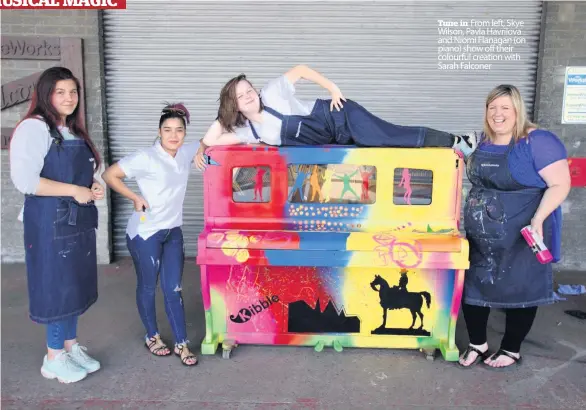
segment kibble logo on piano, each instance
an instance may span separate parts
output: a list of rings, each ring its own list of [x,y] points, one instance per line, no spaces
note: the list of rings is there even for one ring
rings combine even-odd
[[[126,0],[0,0],[0,8],[3,9],[126,9]]]
[[[230,320],[235,323],[239,323],[239,324],[248,322],[254,316],[261,313],[269,308],[272,304],[280,302],[278,296],[274,295],[271,297],[267,296],[263,299],[258,301],[258,304],[254,303],[247,307],[240,309],[237,315],[230,315]]]

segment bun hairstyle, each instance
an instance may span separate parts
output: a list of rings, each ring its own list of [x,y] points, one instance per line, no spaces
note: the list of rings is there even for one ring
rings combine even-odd
[[[165,107],[163,108],[159,123],[159,129],[162,125],[167,119],[176,118],[180,118],[185,128],[187,124],[190,124],[190,114],[186,107],[185,107],[183,103],[174,103],[172,104],[166,103]]]

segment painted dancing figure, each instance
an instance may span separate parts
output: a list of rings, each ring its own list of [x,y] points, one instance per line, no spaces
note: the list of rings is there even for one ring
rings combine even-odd
[[[254,192],[254,196],[253,200],[257,200],[257,197],[259,197],[261,202],[263,201],[263,179],[266,172],[266,170],[260,167],[259,166],[256,170],[255,179]]]
[[[314,201],[316,196],[320,197],[318,198],[321,203],[323,200],[323,195],[321,191],[321,188],[319,184],[319,174],[320,170],[318,166],[316,164],[313,169],[313,171],[310,178],[310,186],[312,190],[312,195],[310,201]]]
[[[309,168],[298,164],[297,171],[297,175],[289,197],[289,201],[292,201],[293,196],[298,192],[300,196],[301,200],[304,200],[303,189],[305,181],[310,172]]]
[[[355,176],[358,172],[358,170],[351,174],[336,174],[335,176],[342,178],[343,184],[343,189],[339,199],[343,199],[346,193],[346,192],[350,192],[357,198],[359,198],[355,191],[352,188],[350,184],[351,184],[351,178]]]
[[[403,168],[401,182],[400,180],[399,187],[404,187],[405,190],[404,197],[405,202],[409,205],[411,205],[411,196],[412,192],[411,183],[411,177],[409,172],[409,168]]]
[[[370,178],[373,174],[374,173],[374,169],[369,172],[368,173],[365,168],[364,172],[361,169],[362,185],[361,200],[363,201],[367,201],[369,200]]]
[[[324,176],[324,182],[322,186],[321,190],[325,197],[325,201],[326,203],[330,201],[330,196],[332,183],[332,179],[334,175],[335,171],[333,167],[328,166],[325,171]]]

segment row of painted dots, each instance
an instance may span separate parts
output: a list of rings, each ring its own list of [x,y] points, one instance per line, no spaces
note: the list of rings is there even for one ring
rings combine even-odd
[[[315,224],[315,228],[323,228],[327,227],[329,229],[340,229],[344,227],[349,228],[361,228],[363,224],[354,224],[338,222],[332,222],[323,220],[321,221],[316,221],[312,220],[310,221],[304,220],[306,221],[295,221],[294,223],[299,226],[303,225],[304,229],[309,227],[313,229]]]
[[[296,206],[291,205],[289,210],[291,216],[313,216],[334,217],[332,218],[341,217],[359,217],[363,210],[363,206],[357,207],[335,206],[320,207],[306,206]]]

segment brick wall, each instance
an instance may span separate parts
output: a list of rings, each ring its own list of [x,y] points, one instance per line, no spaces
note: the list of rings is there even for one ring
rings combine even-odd
[[[86,115],[87,130],[104,158],[107,150],[107,144],[104,126],[103,103],[103,80],[101,63],[99,16],[97,11],[69,10],[42,11],[38,10],[3,10],[1,14],[1,35],[26,36],[76,37],[83,38]],[[15,189],[10,179],[8,150],[1,150],[2,193],[1,198],[1,262],[20,262],[24,260],[23,237],[23,227],[17,217],[23,203],[23,195]],[[1,71],[3,84],[59,64],[59,61],[3,60]],[[98,263],[107,263],[111,262],[109,198],[97,203],[99,210],[99,224],[97,244]],[[2,127],[13,127],[28,109],[29,101],[1,111]]]
[[[565,71],[567,66],[586,66],[586,2],[547,2],[545,9],[545,30],[543,30],[541,67],[537,83],[536,120],[540,126],[557,134],[564,142],[570,157],[586,157],[586,124],[570,125],[561,123],[562,114]],[[583,238],[586,231],[586,188],[573,188],[563,207],[564,224],[562,242],[562,260],[557,267],[564,270],[586,270],[586,243]]]

